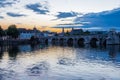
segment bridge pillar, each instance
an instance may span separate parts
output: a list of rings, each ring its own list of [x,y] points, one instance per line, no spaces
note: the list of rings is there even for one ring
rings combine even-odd
[[[90,38],[88,37],[83,37],[85,41],[84,40],[84,44],[89,44],[90,42]]]
[[[48,38],[48,43],[52,43],[52,38]]]
[[[73,44],[77,44],[78,41],[75,37],[73,40]]]
[[[59,39],[57,37],[55,40],[56,43],[59,43]]]
[[[110,31],[108,34],[107,41],[105,42],[109,45],[110,44],[120,44],[119,39],[119,37],[115,31]]]

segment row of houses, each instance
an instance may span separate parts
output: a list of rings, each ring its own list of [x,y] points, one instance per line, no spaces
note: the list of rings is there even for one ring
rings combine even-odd
[[[19,37],[19,39],[29,39],[33,36],[37,38],[44,37],[52,36],[53,34],[53,37],[55,33],[53,33],[49,31],[45,31],[41,32],[41,31],[34,27],[35,28],[31,29],[19,28],[18,30],[20,34]]]
[[[28,30],[24,28],[20,28],[18,29],[20,33],[19,39],[30,39],[32,36],[40,38],[41,37],[55,36],[57,34],[49,31],[45,31],[41,32],[41,31],[34,27],[32,30],[28,29]],[[84,32],[83,31],[82,29],[73,29],[73,31],[72,29],[70,33],[69,31],[70,35],[74,35],[72,34],[76,35],[80,35]],[[104,34],[102,35],[107,34],[108,34],[108,31],[89,31],[91,36],[92,35],[96,34],[94,35],[99,34]],[[61,33],[58,34],[59,36],[63,34]]]

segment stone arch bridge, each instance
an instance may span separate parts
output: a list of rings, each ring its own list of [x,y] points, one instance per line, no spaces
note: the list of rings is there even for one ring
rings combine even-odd
[[[63,43],[74,44],[78,44],[82,45],[87,44],[98,44],[96,45],[101,44],[101,45],[105,44],[106,46],[106,40],[107,36],[105,35],[82,35],[80,36],[56,36],[48,37],[40,39],[42,42],[49,43],[53,43],[53,44],[57,43],[61,43],[65,44]]]

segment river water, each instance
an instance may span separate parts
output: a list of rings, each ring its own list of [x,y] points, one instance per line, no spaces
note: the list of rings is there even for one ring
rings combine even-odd
[[[43,45],[40,44],[36,45],[23,45],[5,46],[1,46],[0,49],[0,80],[120,80],[120,46],[118,45],[112,45],[104,47],[102,46],[95,47],[93,48],[89,46],[91,45],[87,45],[84,47],[75,46],[71,46],[49,45]]]

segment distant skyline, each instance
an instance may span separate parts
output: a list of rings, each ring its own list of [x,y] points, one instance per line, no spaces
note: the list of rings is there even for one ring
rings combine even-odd
[[[102,29],[100,30],[112,28],[120,29],[119,27],[120,23],[119,20],[120,22],[120,0],[0,0],[0,25],[5,28],[12,24],[16,24],[19,28],[33,28],[35,25],[37,29],[43,30],[47,30],[49,29],[53,31],[57,31],[60,29],[54,29],[49,27],[66,27],[70,26],[83,28],[96,30],[97,29]]]

